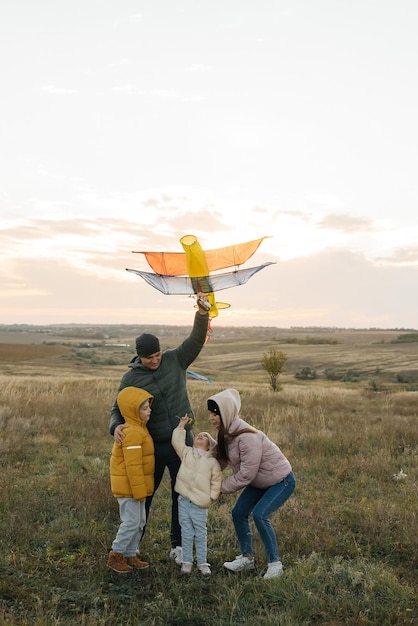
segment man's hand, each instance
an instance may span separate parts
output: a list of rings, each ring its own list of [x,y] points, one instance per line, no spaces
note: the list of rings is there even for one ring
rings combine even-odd
[[[128,424],[124,423],[125,424],[120,424],[115,428],[114,433],[114,441],[119,444],[121,444],[125,436],[123,430],[129,426]]]
[[[198,310],[201,315],[206,315],[211,307],[211,306],[205,294],[201,292],[200,291],[197,295],[197,300]]]

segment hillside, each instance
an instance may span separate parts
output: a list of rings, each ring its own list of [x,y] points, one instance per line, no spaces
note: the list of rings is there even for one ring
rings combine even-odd
[[[372,377],[377,377],[386,384],[404,384],[415,385],[418,381],[418,333],[409,329],[367,329],[297,328],[285,329],[269,327],[219,327],[214,329],[209,341],[193,366],[194,370],[215,380],[226,377],[230,382],[236,379],[253,382],[261,382],[266,380],[261,364],[262,354],[271,348],[284,352],[287,356],[286,369],[282,377],[283,381],[296,383],[295,375],[305,367],[315,371],[317,380],[343,380],[347,382],[367,381]],[[135,351],[135,337],[146,330],[159,336],[162,349],[176,347],[187,335],[191,328],[182,326],[88,325],[64,325],[42,326],[12,325],[0,327],[0,374],[33,374],[33,368],[45,375],[52,375],[58,370],[68,370],[83,376],[93,376],[104,371],[117,375],[125,370]]]

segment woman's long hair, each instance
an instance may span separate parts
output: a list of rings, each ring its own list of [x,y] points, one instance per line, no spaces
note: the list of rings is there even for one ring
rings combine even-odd
[[[226,465],[229,460],[228,453],[228,439],[232,439],[243,433],[256,433],[258,430],[252,427],[247,427],[239,430],[233,433],[229,433],[225,428],[221,417],[221,422],[220,427],[218,431],[217,445],[217,460],[222,463]]]

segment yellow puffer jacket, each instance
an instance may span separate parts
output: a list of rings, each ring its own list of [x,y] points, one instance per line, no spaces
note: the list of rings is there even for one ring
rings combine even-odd
[[[122,444],[114,443],[111,456],[110,467],[111,490],[115,497],[129,497],[141,501],[154,493],[154,469],[155,465],[153,441],[145,423],[139,419],[138,410],[140,405],[149,398],[151,403],[153,396],[143,389],[132,387],[126,387],[118,394],[117,401],[125,421],[130,426],[123,431],[125,435]]]

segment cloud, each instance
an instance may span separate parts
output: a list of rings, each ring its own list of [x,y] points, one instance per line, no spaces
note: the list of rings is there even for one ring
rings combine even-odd
[[[127,95],[138,95],[143,94],[142,90],[139,89],[136,85],[129,83],[124,85],[113,87],[112,90],[118,92],[123,93]]]
[[[410,246],[412,247],[399,248],[395,248],[391,253],[391,254],[385,257],[378,257],[375,259],[377,263],[384,265],[418,265],[418,246]]]
[[[170,99],[179,99],[180,97],[178,93],[172,90],[164,89],[159,89],[151,91],[151,95],[154,96],[161,98]]]
[[[375,229],[374,224],[372,219],[366,218],[353,217],[348,215],[330,214],[323,217],[323,219],[318,222],[318,227],[326,229],[335,230],[345,233],[370,232]]]
[[[310,325],[351,327],[416,327],[416,316],[414,312],[418,303],[415,288],[418,278],[418,268],[384,267],[367,259],[364,254],[344,251],[326,251],[304,258],[288,260],[266,269],[246,287],[231,290],[231,300],[242,315],[248,314],[248,318],[264,316],[275,326]],[[257,306],[257,315],[252,309],[255,302]],[[255,290],[256,296],[250,297]]]
[[[78,90],[73,89],[69,88],[59,88],[52,85],[46,85],[41,87],[41,90],[54,95],[71,95],[79,93]]]
[[[0,322],[31,321],[32,311],[45,312],[45,323],[69,320],[84,309],[87,322],[114,322],[119,319],[136,321],[135,302],[141,303],[141,315],[147,323],[164,322],[167,306],[175,318],[183,315],[186,298],[162,296],[139,278],[126,272],[126,268],[150,270],[144,257],[131,251],[182,251],[179,239],[184,234],[195,234],[205,250],[264,236],[269,236],[246,264],[247,268],[268,261],[279,261],[254,276],[246,285],[217,294],[220,299],[231,303],[232,307],[220,315],[216,323],[223,324],[288,326],[295,325],[374,327],[413,327],[418,302],[416,294],[418,250],[415,245],[384,248],[385,254],[369,254],[379,235],[387,236],[387,223],[379,234],[380,223],[333,214],[317,217],[310,212],[285,210],[266,204],[245,205],[239,198],[222,200],[186,186],[162,189],[112,195],[101,199],[94,194],[84,196],[75,214],[67,204],[44,203],[39,217],[33,211],[30,218],[4,222],[0,226],[2,261],[0,272],[1,291]],[[109,313],[109,298],[113,305]]]
[[[416,322],[416,288],[418,269],[411,267],[383,267],[368,260],[363,254],[338,251],[328,251],[304,258],[285,261],[265,268],[245,285],[217,293],[218,300],[230,303],[231,308],[221,312],[212,325],[275,326],[281,327],[300,326],[380,327],[412,328]],[[186,296],[164,296],[150,287],[140,278],[125,272],[126,267],[149,269],[141,255],[132,255],[130,250],[120,245],[117,251],[108,251],[104,248],[84,254],[85,264],[73,258],[73,254],[63,251],[55,259],[35,258],[18,258],[14,260],[13,275],[2,281],[0,323],[53,323],[57,322],[114,323],[165,323],[188,324],[190,320],[190,299]],[[272,258],[260,248],[252,260],[254,265]],[[143,235],[150,243],[151,231]]]
[[[133,63],[132,59],[128,58],[122,58],[117,61],[114,61],[109,64],[109,67],[115,68],[114,67],[118,68],[122,67],[131,66]]]
[[[197,73],[202,73],[211,72],[213,71],[213,67],[208,65],[202,64],[193,64],[191,65],[186,67],[185,70],[186,72]]]
[[[141,89],[136,85],[128,82],[127,84],[118,86],[112,88],[113,91],[130,96],[138,96],[154,98],[169,101],[194,102],[201,102],[205,100],[205,98],[199,94],[189,95],[185,95],[169,89],[156,89],[148,91]]]
[[[342,210],[344,207],[344,203],[340,197],[334,194],[321,192],[311,192],[306,195],[306,200],[308,204],[311,204],[317,207],[321,207],[325,210]]]

